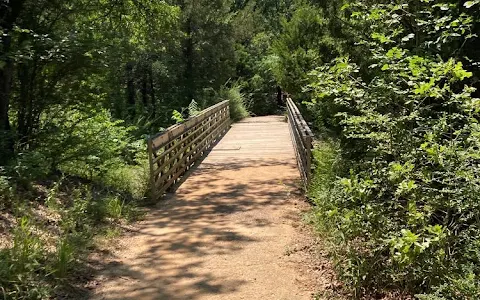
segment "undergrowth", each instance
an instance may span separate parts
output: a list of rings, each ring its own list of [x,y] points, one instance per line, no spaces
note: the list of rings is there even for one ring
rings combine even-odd
[[[409,294],[421,300],[480,299],[480,155],[479,99],[473,73],[460,58],[441,55],[427,51],[434,40],[438,49],[446,49],[460,37],[466,41],[477,37],[470,34],[475,1],[466,5],[456,4],[431,6],[431,1],[404,1],[382,4],[359,1],[343,7],[351,12],[353,22],[368,29],[367,34],[357,44],[370,52],[369,62],[358,64],[349,57],[339,57],[311,72],[311,83],[308,88],[314,97],[308,104],[316,117],[316,123],[325,137],[316,152],[317,169],[310,193],[317,205],[315,218],[318,229],[328,238],[339,276],[357,297],[394,290]],[[410,35],[401,25],[403,15],[407,10],[412,15],[419,32]],[[438,26],[438,14],[451,21],[456,26]],[[412,49],[408,41],[416,35],[426,37]]]
[[[244,94],[241,91],[240,85],[235,85],[231,88],[223,87],[220,89],[218,97],[222,100],[229,100],[230,116],[233,121],[238,121],[247,117],[250,115],[247,108],[247,101]]]
[[[15,219],[14,224],[10,224],[13,229],[9,234],[10,242],[0,250],[0,299],[44,299],[59,297],[70,297],[71,287],[78,284],[79,270],[83,269],[87,255],[96,249],[96,242],[99,236],[109,240],[122,233],[118,225],[137,220],[142,215],[138,207],[146,193],[147,186],[142,166],[125,167],[109,171],[107,176],[96,182],[81,179],[77,177],[61,176],[53,180],[31,181],[29,187],[15,184],[15,178],[2,177],[0,199],[3,206],[0,212],[4,215],[9,213]],[[24,199],[36,199],[28,201]]]

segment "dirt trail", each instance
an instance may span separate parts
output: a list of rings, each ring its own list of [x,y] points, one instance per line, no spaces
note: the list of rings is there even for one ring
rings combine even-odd
[[[306,265],[312,240],[301,228],[301,211],[306,205],[291,193],[298,193],[299,176],[287,125],[281,116],[252,118],[235,125],[201,164],[188,178],[173,196],[159,204],[138,227],[138,231],[128,237],[122,238],[118,248],[95,280],[100,284],[93,290],[93,299],[311,299],[318,285],[318,277],[321,272]]]

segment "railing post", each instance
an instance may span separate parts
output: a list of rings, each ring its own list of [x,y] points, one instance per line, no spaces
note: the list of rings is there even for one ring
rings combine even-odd
[[[153,140],[149,137],[147,141],[148,151],[149,162],[150,172],[150,183],[151,197],[154,202],[156,199],[156,188],[155,184],[154,165],[153,145]]]
[[[311,182],[312,170],[312,154],[313,138],[309,135],[307,135],[306,138],[306,149],[307,153],[306,162],[306,173],[307,177],[306,188],[308,188]]]
[[[290,131],[299,169],[305,189],[307,189],[311,181],[312,171],[312,160],[313,134],[301,114],[298,108],[292,100],[291,98],[287,98],[287,111]]]
[[[202,155],[207,152],[214,141],[218,141],[219,137],[225,132],[228,127],[230,118],[229,109],[229,101],[224,101],[204,110],[197,115],[190,118],[181,124],[175,125],[160,133],[155,136],[148,139],[148,152],[150,167],[150,177],[151,191],[153,200],[157,200],[166,191],[178,183],[180,179]],[[158,152],[162,149],[161,153]]]

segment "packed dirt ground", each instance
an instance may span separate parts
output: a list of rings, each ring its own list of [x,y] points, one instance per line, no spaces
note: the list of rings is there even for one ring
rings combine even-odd
[[[287,126],[282,117],[250,118],[235,125],[175,193],[169,196],[148,213],[145,219],[119,240],[116,248],[107,255],[92,255],[93,264],[99,274],[87,284],[94,299],[326,299],[339,288],[327,259],[318,250],[318,240],[301,219],[309,207],[299,191],[299,176]]]

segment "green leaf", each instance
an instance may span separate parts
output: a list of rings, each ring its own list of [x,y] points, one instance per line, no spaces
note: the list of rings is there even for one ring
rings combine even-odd
[[[428,91],[433,87],[434,83],[432,81],[428,82],[423,82],[416,86],[418,87],[414,90],[415,94],[423,95],[427,93],[427,91]]]
[[[389,58],[394,58],[399,59],[403,56],[403,52],[397,47],[393,47],[393,48],[389,50],[386,54],[386,57]]]
[[[477,4],[480,3],[480,1],[478,0],[474,1],[468,1],[464,3],[464,5],[467,9],[472,7]]]
[[[458,62],[455,66],[453,70],[454,77],[460,80],[464,80],[465,78],[469,78],[473,76],[473,72],[469,72],[463,69],[463,65],[462,62]]]
[[[401,41],[408,41],[414,38],[415,36],[415,34],[411,33],[409,34],[401,39],[403,40]]]
[[[388,37],[381,33],[375,32],[371,35],[372,38],[380,41],[380,43],[388,43],[393,41]]]

